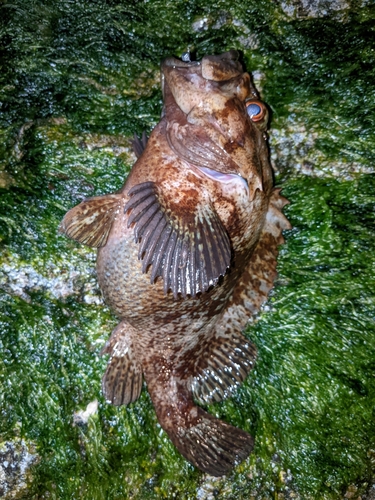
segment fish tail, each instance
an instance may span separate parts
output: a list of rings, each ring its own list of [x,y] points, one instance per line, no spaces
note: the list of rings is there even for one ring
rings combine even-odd
[[[166,432],[177,449],[187,460],[202,471],[214,476],[222,476],[230,472],[233,467],[245,459],[253,449],[254,439],[246,432],[212,416],[194,403],[187,381],[177,379],[172,376],[169,381],[162,382],[159,377],[150,377],[146,375],[149,389],[160,424]]]

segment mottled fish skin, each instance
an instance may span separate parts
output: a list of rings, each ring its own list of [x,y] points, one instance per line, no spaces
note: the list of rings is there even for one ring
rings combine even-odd
[[[206,56],[199,62],[186,62],[170,57],[161,64],[164,106],[161,120],[148,138],[135,139],[134,146],[138,158],[124,186],[118,193],[86,200],[68,212],[59,229],[76,240],[99,248],[97,262],[98,280],[106,301],[121,320],[102,352],[111,354],[103,380],[103,391],[107,400],[116,405],[127,404],[139,398],[143,374],[161,425],[182,455],[201,470],[216,476],[225,475],[238,463],[246,458],[253,448],[253,438],[247,433],[211,416],[198,406],[227,398],[242,383],[253,366],[256,355],[256,348],[241,332],[266,299],[276,276],[276,259],[279,245],[283,243],[282,231],[291,227],[281,210],[287,202],[273,186],[273,179],[264,132],[267,119],[267,111],[238,60],[238,53],[233,50],[218,56]],[[252,103],[251,114],[246,111]]]

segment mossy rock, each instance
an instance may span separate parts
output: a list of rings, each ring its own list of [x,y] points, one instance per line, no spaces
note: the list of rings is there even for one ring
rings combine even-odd
[[[323,0],[218,2],[166,0],[144,2],[110,1],[17,0],[1,4],[0,149],[1,328],[0,343],[0,441],[15,447],[28,443],[33,454],[26,489],[18,490],[17,481],[5,495],[22,498],[87,499],[266,499],[285,498],[312,499],[371,498],[375,455],[375,328],[374,263],[375,241],[375,152],[375,45],[373,35],[375,8],[370,2],[355,0],[327,2]],[[257,441],[253,454],[226,478],[215,479],[198,472],[180,456],[158,424],[146,388],[137,402],[119,409],[105,403],[99,385],[107,361],[98,355],[116,321],[103,302],[95,280],[95,253],[57,235],[57,227],[65,212],[85,197],[115,191],[121,186],[134,160],[130,142],[133,132],[149,131],[158,122],[162,105],[159,78],[160,59],[189,50],[198,58],[207,53],[219,53],[232,48],[240,49],[244,63],[272,111],[270,146],[278,183],[292,203],[285,210],[294,227],[288,234],[279,258],[279,281],[265,308],[246,333],[258,347],[257,366],[232,399],[208,408],[213,414],[252,433]]]

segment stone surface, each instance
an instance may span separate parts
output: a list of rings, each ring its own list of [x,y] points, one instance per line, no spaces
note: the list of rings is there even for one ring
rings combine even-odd
[[[0,444],[0,497],[4,499],[18,498],[22,498],[27,490],[27,483],[32,480],[30,472],[30,466],[37,461],[37,454],[22,440],[18,442],[6,442]]]
[[[346,0],[289,0],[281,2],[281,7],[286,14],[292,17],[301,18],[318,18],[333,15],[335,19],[342,19],[341,15],[347,10],[350,9],[350,2]]]
[[[305,0],[226,2],[167,0],[143,2],[112,1],[16,0],[1,4],[0,151],[0,434],[1,440],[0,494],[22,498],[142,499],[179,498],[340,500],[344,498],[373,498],[375,428],[373,423],[375,335],[374,258],[375,72],[374,3],[363,0]],[[99,354],[116,322],[103,302],[95,278],[95,253],[59,236],[56,230],[65,212],[86,197],[118,190],[135,159],[129,144],[134,132],[150,131],[162,112],[158,65],[164,57],[190,51],[193,58],[234,48],[242,50],[242,59],[271,112],[270,151],[278,182],[292,203],[286,209],[294,227],[287,235],[279,262],[279,281],[267,305],[245,333],[257,344],[258,358],[255,370],[234,397],[209,409],[214,415],[251,432],[256,438],[255,452],[228,477],[215,480],[199,473],[180,457],[159,426],[145,387],[138,402],[123,408],[113,408],[103,400],[100,385],[106,362]]]

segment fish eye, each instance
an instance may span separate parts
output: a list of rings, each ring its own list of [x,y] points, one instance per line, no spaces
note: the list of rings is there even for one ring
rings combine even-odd
[[[257,100],[249,100],[245,103],[247,112],[250,118],[253,122],[258,122],[262,120],[264,120],[263,119],[267,113],[267,111],[266,107],[261,101]]]

